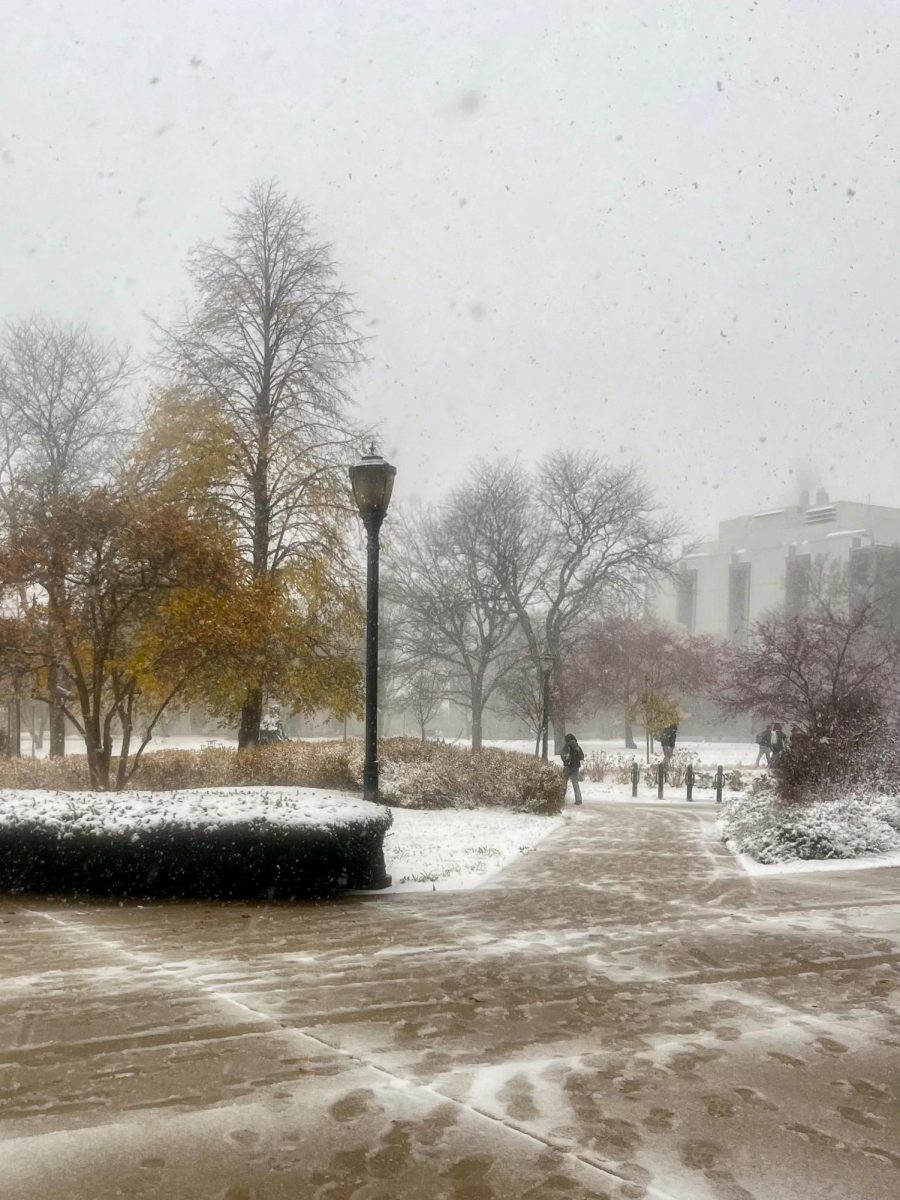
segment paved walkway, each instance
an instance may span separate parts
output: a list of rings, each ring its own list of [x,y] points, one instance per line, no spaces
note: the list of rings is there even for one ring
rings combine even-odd
[[[470,893],[350,897],[324,905],[76,904],[0,899],[0,1194],[4,1200],[207,1200],[640,1200],[895,1200],[900,1193],[900,869],[750,880],[715,841],[703,810],[595,804],[576,812],[568,826],[486,888]]]

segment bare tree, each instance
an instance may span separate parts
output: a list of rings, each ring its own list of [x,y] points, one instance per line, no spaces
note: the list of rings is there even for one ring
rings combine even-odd
[[[470,711],[473,750],[482,747],[483,714],[489,700],[511,668],[515,615],[488,562],[486,539],[488,515],[483,507],[481,494],[473,488],[463,488],[453,494],[442,511],[427,509],[400,518],[388,558],[389,572],[386,590],[400,613],[398,636],[404,662],[413,668],[434,669],[447,680],[448,696]]]
[[[223,432],[224,468],[215,484],[220,503],[234,521],[254,577],[264,577],[300,560],[320,563],[319,569],[349,572],[343,549],[348,517],[344,469],[357,436],[349,424],[347,378],[361,360],[361,339],[352,327],[356,315],[349,296],[337,280],[329,247],[314,240],[305,210],[270,182],[254,186],[241,210],[231,214],[231,229],[225,245],[203,244],[194,250],[187,265],[198,298],[195,312],[165,333],[163,359],[177,382],[206,407],[211,402]],[[257,743],[265,680],[249,679],[240,719],[239,746]]]
[[[488,563],[524,634],[535,672],[539,674],[541,652],[552,654],[551,713],[557,750],[565,733],[567,706],[561,675],[564,662],[575,652],[586,625],[605,612],[616,611],[642,597],[649,581],[670,569],[680,528],[675,518],[661,513],[635,465],[615,466],[593,454],[563,451],[547,456],[532,475],[516,464],[481,464],[471,482],[488,517],[485,541]]]
[[[499,690],[499,696],[503,710],[520,722],[535,740],[535,755],[539,755],[543,718],[543,677],[535,671],[527,651],[517,659],[516,664],[504,678]]]
[[[425,742],[429,723],[439,711],[448,691],[447,679],[436,664],[425,661],[414,665],[400,676],[401,681],[397,699],[404,711],[411,713],[419,729],[421,741]]]
[[[790,616],[778,611],[756,623],[746,644],[729,643],[722,647],[716,700],[727,714],[752,714],[764,720],[778,718],[794,724],[806,732],[838,728],[862,698],[874,697],[887,708],[896,700],[896,675],[900,662],[900,643],[895,636],[885,636],[879,613],[869,600],[846,605],[821,596],[806,616]]]
[[[121,459],[129,445],[121,401],[123,388],[128,378],[127,353],[97,340],[83,325],[58,325],[39,316],[8,326],[0,343],[0,510],[9,543],[14,546],[24,523],[49,519],[59,498],[97,480],[115,459]],[[60,701],[65,691],[58,650],[59,632],[51,621],[47,625],[48,695],[50,699],[50,756],[63,756],[65,749],[65,719]],[[17,596],[20,612],[27,608],[27,597],[21,593]]]

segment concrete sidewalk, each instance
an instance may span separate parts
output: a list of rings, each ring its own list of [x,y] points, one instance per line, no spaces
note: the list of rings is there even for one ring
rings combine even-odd
[[[174,1200],[574,1200],[584,1197],[686,1200],[894,1200],[900,1193],[900,932],[897,869],[750,880],[711,835],[708,813],[684,809],[587,804],[568,825],[490,886],[474,892],[351,897],[323,905],[71,904],[17,898],[0,902],[0,1194],[4,1200],[107,1200],[121,1196]]]

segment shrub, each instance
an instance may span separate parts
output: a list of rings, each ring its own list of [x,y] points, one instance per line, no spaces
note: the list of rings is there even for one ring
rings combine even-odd
[[[885,725],[881,702],[872,696],[861,694],[844,698],[836,707],[825,708],[806,728],[792,730],[789,748],[770,769],[780,795],[787,800],[812,800],[834,784],[843,789],[870,776],[876,763],[882,773],[888,773],[896,784],[900,784],[900,755],[886,751],[883,736]]]
[[[64,758],[28,758],[0,757],[0,789],[86,790],[91,786],[86,755],[78,755]]]
[[[561,769],[524,754],[489,747],[476,753],[466,748],[404,737],[379,742],[380,780],[384,800],[401,806],[428,808],[503,807],[514,811],[552,814],[561,810],[564,800],[564,778]],[[205,787],[262,786],[307,787],[357,791],[362,789],[363,749],[360,741],[277,742],[240,752],[232,748],[212,747],[196,750],[159,750],[143,755],[130,787],[150,791],[169,791]],[[76,791],[90,788],[86,758],[73,756],[64,760],[0,760],[0,787]]]
[[[843,859],[900,849],[900,800],[883,797],[847,797],[801,804],[782,801],[774,790],[769,788],[727,803],[722,818],[723,837],[734,849],[748,854],[763,864],[810,859]]]
[[[387,809],[343,797],[261,789],[220,789],[175,792],[162,801],[156,793],[126,793],[112,802],[109,793],[8,793],[0,817],[0,890],[82,894],[234,899],[243,898],[292,898],[330,895],[341,886],[379,886],[384,878],[383,838],[392,821]]]
[[[620,752],[613,754],[607,752],[592,750],[586,756],[583,766],[583,772],[590,781],[597,782],[603,782],[608,775],[613,782],[624,784],[630,783],[632,767],[636,759],[636,755]]]
[[[684,787],[686,772],[688,765],[692,765],[695,772],[695,784],[700,763],[700,756],[694,752],[681,749],[675,751],[669,760],[666,770],[666,782],[669,787]],[[657,754],[649,764],[645,765],[643,772],[643,778],[646,785],[654,788],[657,783],[657,775],[659,764],[665,762],[664,755]]]
[[[425,743],[409,738],[386,739],[379,747],[382,792],[387,802],[410,808],[448,808],[501,807],[524,813],[551,814],[561,811],[564,802],[565,782],[562,771],[529,755],[492,748],[474,752],[464,748],[440,743]],[[362,753],[357,748],[358,779],[362,774]]]

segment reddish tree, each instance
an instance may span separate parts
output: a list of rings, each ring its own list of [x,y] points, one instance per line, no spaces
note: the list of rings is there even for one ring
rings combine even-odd
[[[632,730],[633,714],[641,696],[648,693],[668,699],[674,694],[685,695],[704,691],[709,687],[714,674],[715,644],[712,639],[688,636],[671,626],[649,620],[618,618],[595,622],[580,643],[577,654],[565,670],[564,683],[571,705],[583,712],[605,707],[621,710],[625,723],[625,743],[627,748],[636,748]]]

